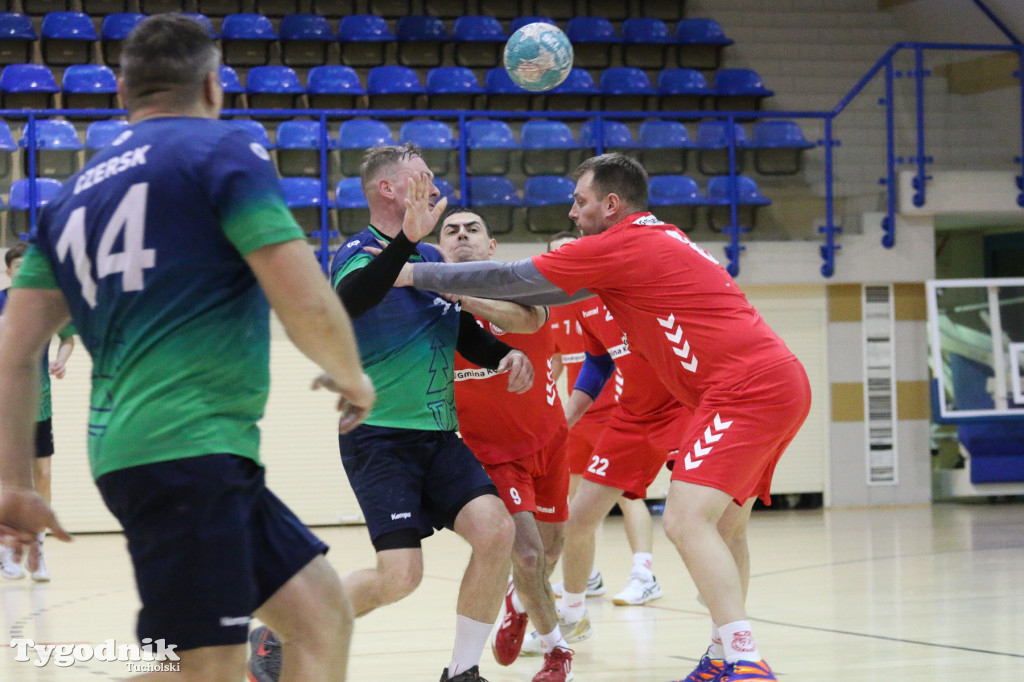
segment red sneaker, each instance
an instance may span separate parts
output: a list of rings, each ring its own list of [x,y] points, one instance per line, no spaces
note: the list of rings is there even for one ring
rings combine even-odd
[[[501,621],[492,643],[492,650],[494,657],[498,663],[504,666],[511,665],[519,655],[524,639],[528,622],[528,615],[524,613],[520,614],[515,611],[512,602],[512,596],[514,592],[514,584],[510,580],[505,598]]]
[[[545,654],[543,668],[533,677],[533,682],[567,682],[573,679],[572,666],[572,657],[574,652],[570,649],[556,646],[553,650]]]

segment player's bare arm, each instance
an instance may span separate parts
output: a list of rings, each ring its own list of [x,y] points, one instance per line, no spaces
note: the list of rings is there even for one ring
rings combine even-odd
[[[494,324],[505,332],[527,334],[536,332],[543,328],[549,318],[549,312],[547,306],[529,306],[507,301],[499,301],[469,296],[461,296],[445,294],[449,297],[460,302],[463,309]]]

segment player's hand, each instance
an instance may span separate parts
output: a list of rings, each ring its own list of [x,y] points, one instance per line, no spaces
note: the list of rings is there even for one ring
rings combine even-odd
[[[58,379],[62,379],[66,374],[66,367],[65,363],[58,360],[55,360],[49,363],[49,373]]]
[[[534,369],[526,355],[521,351],[513,349],[501,360],[496,372],[509,374],[507,391],[519,394],[524,393],[532,387],[534,380]]]
[[[71,541],[72,537],[62,528],[50,507],[37,492],[30,490],[6,489],[0,492],[0,542],[14,549],[14,560],[20,562],[26,548],[29,553],[28,564],[29,570],[36,571],[39,565],[40,548],[37,534],[49,529],[53,536],[63,541]]]
[[[420,173],[414,177],[410,177],[407,182],[407,194],[405,200],[405,215],[403,221],[403,231],[408,239],[415,243],[430,234],[447,206],[447,198],[443,197],[431,208],[430,203],[433,184],[428,173]]]
[[[356,386],[343,388],[325,373],[315,377],[312,387],[313,391],[322,388],[341,394],[337,408],[341,415],[339,422],[339,433],[344,434],[354,429],[365,420],[370,413],[376,398],[375,390],[368,375],[362,373]]]

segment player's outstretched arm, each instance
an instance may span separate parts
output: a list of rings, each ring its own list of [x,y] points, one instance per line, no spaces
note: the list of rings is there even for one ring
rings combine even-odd
[[[548,308],[544,306],[527,306],[508,301],[500,301],[467,296],[456,297],[463,309],[494,324],[505,332],[527,334],[534,333],[540,330],[547,321],[549,314]]]
[[[369,413],[375,400],[375,393],[371,382],[363,371],[350,319],[320,269],[308,246],[301,240],[292,240],[262,247],[248,254],[246,259],[266,294],[270,304],[295,346],[324,370],[329,380],[321,385],[342,394],[337,408],[343,413],[339,430],[355,428]]]

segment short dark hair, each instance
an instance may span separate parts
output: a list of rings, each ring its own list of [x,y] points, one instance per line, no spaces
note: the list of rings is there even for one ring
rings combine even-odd
[[[380,171],[394,164],[413,158],[422,156],[420,147],[414,143],[408,142],[401,145],[383,145],[370,148],[365,152],[364,159],[360,167],[360,176],[364,192],[369,182],[376,178]]]
[[[493,238],[490,226],[487,220],[482,214],[471,208],[462,206],[453,206],[447,208],[445,212],[439,220],[439,225],[443,226],[445,222],[451,215],[459,213],[470,213],[477,216],[484,227],[487,238]],[[440,228],[437,233],[437,239],[440,240]]]
[[[220,52],[206,28],[196,20],[178,13],[152,15],[138,24],[124,41],[120,56],[121,72],[125,85],[125,103],[130,111],[157,98],[167,106],[174,108],[190,106],[200,97],[209,73],[218,70],[220,62]]]
[[[576,239],[580,236],[576,233],[571,231],[560,231],[551,236],[548,240],[547,245],[547,252],[552,250],[551,244],[555,242],[564,239]]]
[[[646,210],[648,205],[648,175],[640,163],[630,157],[617,153],[609,153],[587,159],[581,163],[573,176],[577,180],[589,171],[593,173],[592,185],[600,198],[613,193],[629,206],[639,211]]]
[[[10,247],[5,253],[5,262],[7,267],[10,268],[14,260],[24,257],[29,245],[28,242],[20,241]]]

